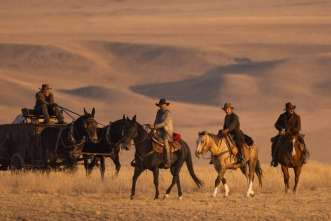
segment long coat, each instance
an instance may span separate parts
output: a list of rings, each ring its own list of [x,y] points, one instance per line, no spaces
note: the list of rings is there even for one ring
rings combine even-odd
[[[166,108],[163,112],[160,108],[160,110],[158,110],[154,124],[154,126],[157,130],[161,132],[160,134],[168,137],[169,141],[173,139],[173,126],[171,112],[167,109]]]
[[[233,135],[239,137],[243,142],[245,139],[244,134],[240,129],[239,117],[234,113],[233,112],[229,115],[226,115],[225,118],[224,122],[223,129],[228,129],[228,132]]]
[[[40,105],[45,104],[47,104],[45,105],[54,103],[54,97],[52,93],[50,92],[49,91],[49,96],[47,96],[41,91],[40,91],[36,93],[35,98],[36,96],[36,101],[35,108],[39,106]]]
[[[283,129],[290,130],[290,132],[294,135],[298,134],[301,129],[301,120],[299,115],[297,115],[294,111],[293,115],[289,115],[285,112],[286,113],[281,114],[275,124],[275,128],[279,131],[280,131]]]

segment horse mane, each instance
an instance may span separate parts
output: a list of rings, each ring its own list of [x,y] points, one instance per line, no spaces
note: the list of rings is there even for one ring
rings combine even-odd
[[[219,139],[223,139],[218,136],[217,135],[208,133],[209,136],[213,139],[215,143],[217,143],[221,140]]]

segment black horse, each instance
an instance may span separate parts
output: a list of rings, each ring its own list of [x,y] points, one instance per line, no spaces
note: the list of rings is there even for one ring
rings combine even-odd
[[[118,120],[114,122],[110,122],[109,125],[102,128],[97,128],[97,133],[100,141],[98,143],[88,142],[84,144],[83,152],[94,153],[102,153],[105,155],[95,155],[89,164],[89,155],[83,154],[84,161],[84,165],[86,170],[87,175],[90,175],[93,169],[97,164],[100,159],[100,167],[101,177],[104,178],[105,168],[105,157],[110,157],[113,161],[116,166],[116,175],[118,175],[121,165],[119,161],[119,154],[121,147],[120,138],[121,140],[123,120],[125,118],[123,115],[123,119]]]
[[[49,127],[44,129],[41,133],[41,145],[44,153],[45,161],[45,169],[49,169],[52,168],[56,169],[61,166],[65,166],[65,168],[74,169],[83,149],[84,144],[88,139],[92,142],[98,142],[97,129],[97,123],[94,118],[95,111],[94,107],[91,114],[87,113],[84,107],[84,115],[80,117],[76,120],[61,129],[56,127]]]
[[[152,146],[152,140],[149,134],[145,130],[136,120],[136,116],[134,116],[132,120],[128,119],[124,120],[123,125],[124,123],[123,129],[122,142],[129,147],[133,138],[136,150],[135,155],[135,160],[136,164],[133,177],[131,193],[131,199],[133,199],[135,195],[135,187],[137,179],[141,173],[147,169],[151,170],[153,172],[155,189],[155,199],[159,199],[158,180],[159,174],[159,170],[164,164],[164,156],[153,151]],[[182,192],[180,182],[179,174],[182,166],[185,161],[190,174],[196,184],[199,188],[204,184],[195,174],[192,161],[191,154],[189,147],[183,140],[180,139],[181,149],[173,153],[173,158],[171,162],[170,170],[173,176],[172,182],[163,198],[167,198],[171,191],[174,185],[177,184],[178,190],[178,199],[181,200],[182,198]]]

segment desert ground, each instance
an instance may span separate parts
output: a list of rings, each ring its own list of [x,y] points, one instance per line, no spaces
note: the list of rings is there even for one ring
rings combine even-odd
[[[198,190],[185,177],[184,200],[178,203],[174,192],[168,201],[153,201],[153,186],[142,180],[140,197],[131,202],[128,197],[133,170],[129,165],[134,155],[133,150],[122,153],[120,158],[123,168],[118,178],[112,179],[112,167],[108,161],[106,180],[101,182],[98,174],[87,180],[82,168],[77,174],[55,173],[48,177],[37,173],[24,173],[14,176],[8,171],[0,172],[1,217],[8,219],[30,220],[105,219],[113,220],[144,219],[197,219],[319,220],[330,220],[330,159],[331,151],[328,139],[330,135],[331,93],[331,2],[324,0],[319,1],[297,0],[289,1],[251,0],[160,1],[106,0],[91,1],[79,0],[9,0],[0,0],[0,124],[11,124],[23,107],[34,108],[35,94],[45,82],[53,88],[56,103],[82,115],[84,107],[89,111],[96,107],[96,120],[102,124],[122,118],[123,114],[132,118],[135,114],[139,123],[153,123],[157,109],[155,104],[163,97],[169,100],[175,129],[189,145],[193,154],[198,133],[205,130],[211,133],[217,133],[224,123],[224,113],[221,108],[225,102],[229,102],[235,107],[234,112],[239,116],[242,130],[253,138],[259,146],[259,157],[266,174],[264,187],[253,199],[242,199],[246,181],[241,179],[238,171],[230,188],[232,195],[225,199],[220,194],[216,200],[209,199],[216,174],[206,160],[199,160],[192,155],[197,174],[205,179],[206,185],[203,190]],[[269,168],[271,139],[277,133],[273,125],[282,112],[287,101],[297,106],[296,111],[301,117],[303,135],[312,156],[303,170],[298,192],[295,196],[283,194],[282,178],[280,169]],[[161,174],[161,179],[168,182],[169,176]],[[67,123],[73,120],[68,116],[64,116]]]

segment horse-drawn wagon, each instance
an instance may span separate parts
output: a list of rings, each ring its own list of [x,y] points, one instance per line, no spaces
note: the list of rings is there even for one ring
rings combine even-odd
[[[42,124],[42,116],[36,115],[30,110],[23,108],[22,111],[22,121],[18,123],[0,125],[0,170],[4,170],[11,169],[13,170],[25,168],[28,169],[40,168],[44,167],[44,158],[43,151],[41,146],[41,142],[40,134],[45,128],[52,127],[62,128],[66,126],[65,124]]]

